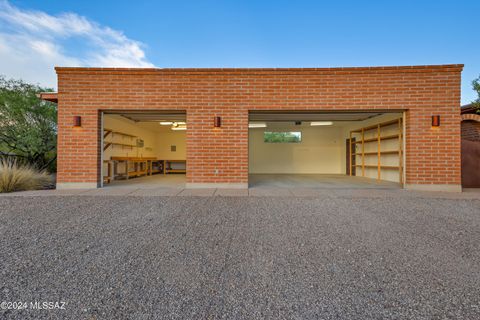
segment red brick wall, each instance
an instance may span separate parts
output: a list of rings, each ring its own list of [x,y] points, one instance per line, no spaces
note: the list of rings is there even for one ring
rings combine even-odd
[[[472,141],[480,141],[480,122],[470,120],[468,121],[463,121],[461,125],[461,135],[462,139],[464,139]]]
[[[461,115],[462,120],[461,129],[461,135],[462,139],[473,141],[480,141],[480,114],[477,114],[473,112],[469,113],[465,113]]]
[[[100,176],[99,161],[100,153],[99,110],[115,109],[144,110],[186,110],[188,123],[187,138],[187,181],[202,183],[213,182],[244,183],[248,182],[248,110],[407,110],[406,127],[406,184],[460,184],[460,82],[462,65],[444,65],[438,66],[354,68],[299,69],[112,69],[90,68],[57,68],[58,78],[59,135],[58,148],[58,182],[97,182]],[[431,116],[435,114],[441,115],[441,127],[431,128]],[[82,128],[72,128],[73,115],[82,115]],[[217,115],[222,117],[222,128],[213,128],[213,118]],[[215,169],[220,170],[219,174],[214,174]]]

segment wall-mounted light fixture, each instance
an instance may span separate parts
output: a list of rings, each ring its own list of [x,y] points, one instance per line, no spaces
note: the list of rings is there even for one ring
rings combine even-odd
[[[81,116],[74,116],[73,119],[73,126],[76,127],[81,127]]]
[[[440,115],[433,115],[432,118],[432,126],[435,127],[439,127],[440,125]]]
[[[214,127],[218,128],[221,127],[221,117],[217,116],[215,116],[214,119]]]

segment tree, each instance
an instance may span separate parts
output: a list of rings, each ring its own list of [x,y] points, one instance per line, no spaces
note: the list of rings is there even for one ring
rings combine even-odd
[[[53,91],[36,85],[29,84],[21,80],[7,79],[0,75],[0,155],[7,155],[15,157],[19,160],[32,165],[41,170],[47,169],[51,171],[55,170],[56,152],[56,139],[57,127],[56,120],[57,116],[56,104],[49,102],[43,101],[37,97],[38,92]]]
[[[476,91],[478,96],[477,99],[472,102],[472,103],[475,108],[477,113],[480,113],[480,75],[478,78],[473,80],[472,83],[473,90]]]

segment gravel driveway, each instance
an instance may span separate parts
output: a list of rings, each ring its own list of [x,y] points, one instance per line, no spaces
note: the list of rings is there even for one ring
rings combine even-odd
[[[129,197],[102,196],[0,197],[0,301],[45,302],[66,302],[65,310],[0,310],[0,319],[215,319],[220,318],[245,319],[480,319],[480,200],[388,195],[375,196],[373,190],[370,195],[356,198],[339,194],[314,197]]]

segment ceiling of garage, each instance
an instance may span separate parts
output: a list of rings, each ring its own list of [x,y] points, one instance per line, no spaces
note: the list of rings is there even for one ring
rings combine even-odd
[[[137,122],[149,122],[172,121],[186,121],[186,113],[182,112],[175,111],[157,112],[150,112],[144,111],[146,112],[109,112],[105,114],[112,114],[119,115],[130,120]]]
[[[279,122],[300,121],[361,121],[375,117],[384,114],[384,112],[301,112],[253,112],[249,114],[249,121]],[[154,112],[110,112],[107,114],[115,114],[136,122],[148,122],[171,121],[186,121],[186,113],[176,111]]]
[[[271,122],[300,121],[361,121],[378,116],[384,114],[379,112],[371,113],[338,112],[336,113],[291,113],[281,112],[277,113],[273,112],[257,112],[253,113],[250,113],[249,118],[250,121],[266,121]]]

